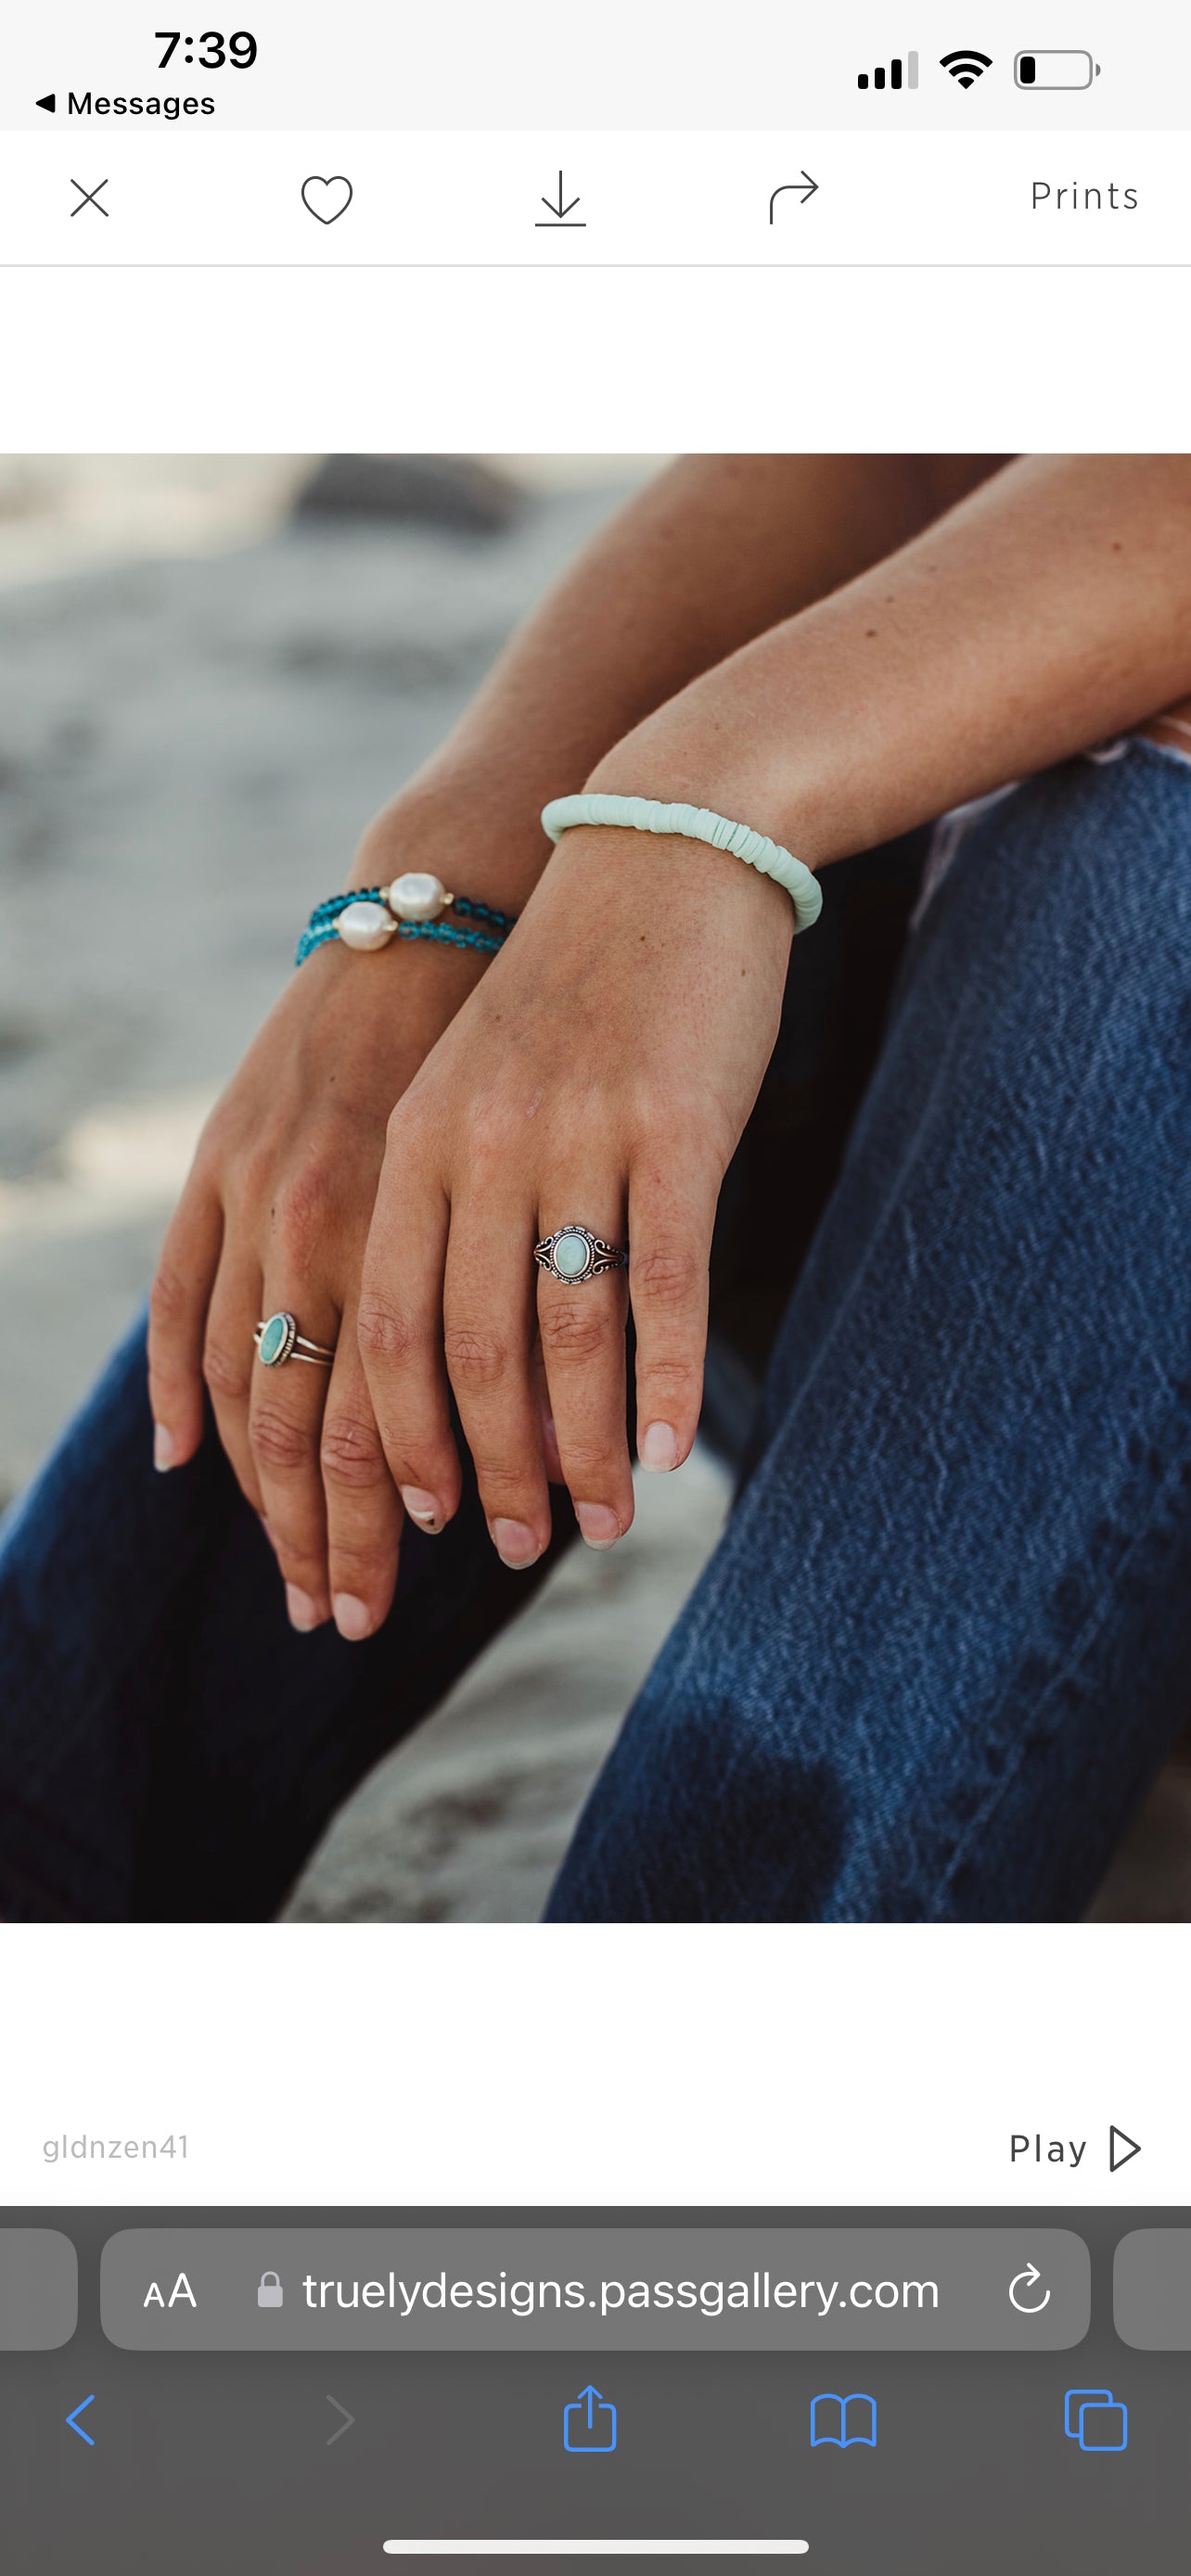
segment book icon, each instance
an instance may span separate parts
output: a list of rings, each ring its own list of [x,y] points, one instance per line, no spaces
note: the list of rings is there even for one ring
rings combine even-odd
[[[811,2406],[811,2447],[818,2447],[827,2444],[843,2447],[862,2445],[877,2447],[876,2401],[868,2395],[853,2392],[845,2397],[835,2393],[825,2393],[813,2398]]]

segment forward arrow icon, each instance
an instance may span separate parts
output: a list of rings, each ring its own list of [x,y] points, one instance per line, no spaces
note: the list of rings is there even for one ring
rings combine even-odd
[[[356,2419],[340,2402],[328,2394],[327,2401],[337,2413],[344,2419],[327,2439],[327,2447],[333,2446],[354,2424]]]

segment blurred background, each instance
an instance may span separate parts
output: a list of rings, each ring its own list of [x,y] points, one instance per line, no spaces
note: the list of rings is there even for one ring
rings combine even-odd
[[[289,971],[296,932],[312,903],[338,883],[362,825],[443,734],[517,619],[592,529],[661,458],[37,457],[0,459],[0,1505],[17,1493],[86,1389],[142,1294],[205,1112]],[[290,1904],[292,1919],[516,1920],[536,1918],[587,1786],[721,1524],[728,1492],[724,1470],[701,1449],[677,1480],[641,1479],[633,1533],[610,1557],[577,1548],[441,1710],[361,1786],[314,1856]],[[1191,1769],[1173,1763],[1129,1839],[1095,1912],[1103,1919],[1191,1917]]]

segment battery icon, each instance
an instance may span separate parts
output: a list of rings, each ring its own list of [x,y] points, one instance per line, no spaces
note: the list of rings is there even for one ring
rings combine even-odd
[[[1100,68],[1088,51],[1079,49],[1021,51],[1015,56],[1014,75],[1016,85],[1029,90],[1082,90],[1090,87],[1094,78],[1099,76]]]

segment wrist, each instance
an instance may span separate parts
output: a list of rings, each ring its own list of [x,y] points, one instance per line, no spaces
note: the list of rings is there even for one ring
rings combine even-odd
[[[538,807],[496,793],[469,777],[404,787],[374,819],[362,835],[345,882],[350,888],[384,884],[403,873],[417,869],[437,876],[456,893],[514,914],[521,910],[546,866],[551,850],[541,829]]]
[[[706,701],[697,714],[680,699],[649,717],[603,758],[584,783],[586,792],[633,796],[702,808],[771,839],[815,871],[850,845],[840,841],[836,813],[839,799],[826,792],[826,781],[815,775],[815,762],[793,750],[786,731],[776,732],[777,757],[767,757],[766,727],[734,715],[728,722]],[[706,694],[708,681],[695,686]]]

